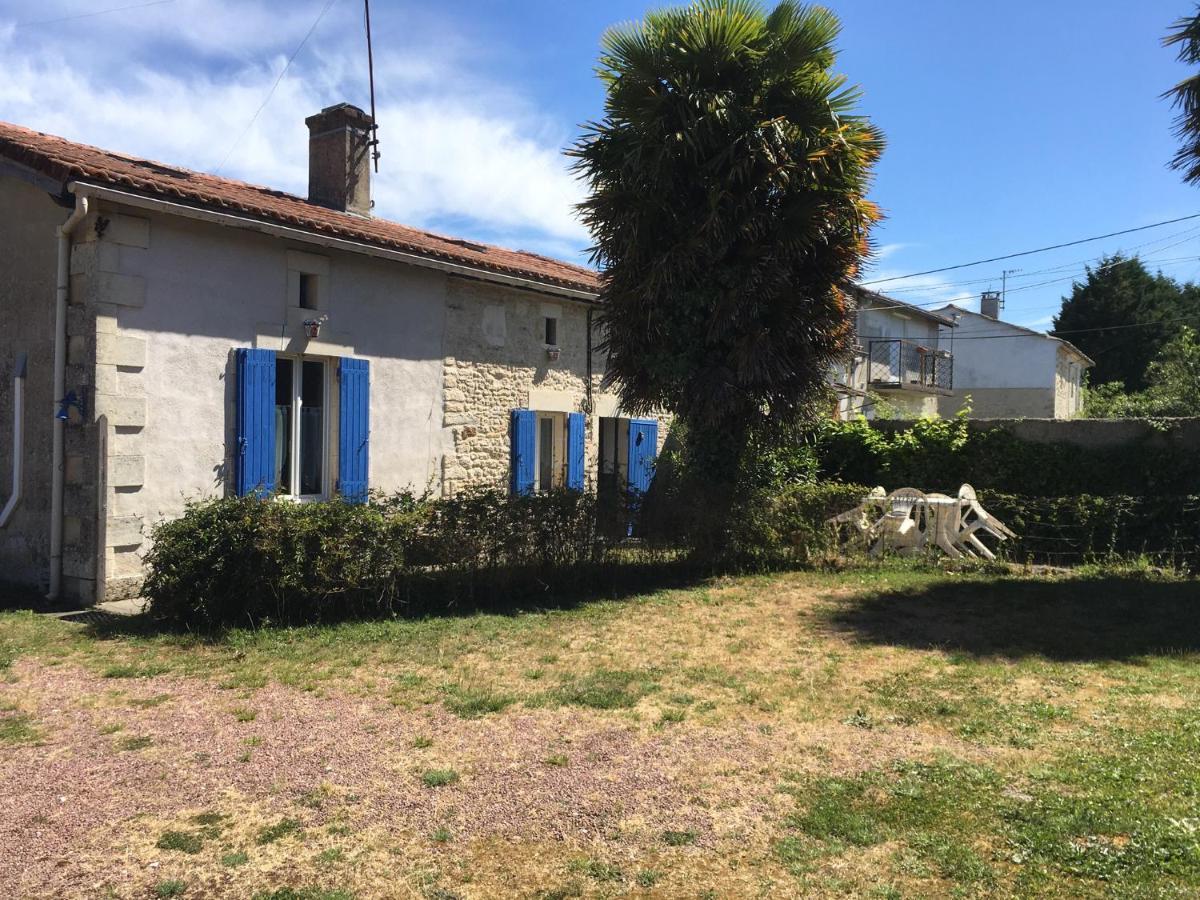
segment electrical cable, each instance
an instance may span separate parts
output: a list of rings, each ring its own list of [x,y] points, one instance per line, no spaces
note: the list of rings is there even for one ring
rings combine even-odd
[[[60,23],[99,16],[111,13],[157,6],[175,2],[175,0],[152,0],[146,2],[76,14],[50,19],[20,22],[14,23],[13,28],[16,29]]]
[[[271,98],[285,75],[296,58],[336,0],[326,0],[325,4],[309,29],[289,58],[260,105],[245,128],[238,136],[214,171],[214,176],[219,173],[242,140],[252,127]]]
[[[994,257],[899,276],[895,276],[862,283],[867,286],[960,269],[988,263],[1017,258],[1119,236],[1200,218],[1200,212],[1186,216],[1100,235]]]

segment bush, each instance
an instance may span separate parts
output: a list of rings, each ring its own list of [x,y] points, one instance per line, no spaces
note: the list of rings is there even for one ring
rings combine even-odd
[[[950,419],[930,418],[917,420],[904,428],[878,427],[863,419],[847,422],[826,421],[811,434],[807,447],[820,479],[883,486],[890,490],[911,485],[926,491],[956,489],[963,483],[1006,493],[1046,497],[1086,494],[1140,496],[1200,493],[1200,467],[1194,466],[1194,450],[1172,443],[1170,423],[1162,423],[1159,441],[1095,448],[1024,441],[1005,428],[973,429],[963,415]]]
[[[190,504],[182,517],[155,527],[143,589],[152,617],[177,626],[206,631],[228,627],[324,622],[353,617],[387,616],[552,601],[587,587],[615,590],[625,582],[670,577],[676,552],[621,546],[600,536],[595,495],[565,490],[516,498],[487,490],[447,499],[420,499],[404,494],[356,505],[335,501],[300,504],[251,498],[219,498]]]

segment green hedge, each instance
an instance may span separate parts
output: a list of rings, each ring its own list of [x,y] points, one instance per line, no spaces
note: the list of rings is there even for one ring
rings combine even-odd
[[[631,539],[627,507],[603,508],[592,494],[564,491],[521,497],[479,491],[448,499],[419,500],[405,494],[355,506],[338,501],[300,504],[247,498],[223,498],[190,504],[182,518],[158,524],[146,562],[148,573],[143,589],[152,616],[171,625],[200,630],[278,623],[296,624],[352,618],[557,604],[582,596],[614,596],[716,571],[796,565],[836,550],[825,518],[858,501],[862,487],[839,485],[798,485],[737,522],[732,537],[740,552],[719,563],[693,555],[684,535],[655,534],[634,521]]]
[[[1031,497],[984,490],[979,497],[985,508],[1016,532],[1019,539],[1002,544],[1003,553],[1009,559],[1061,565],[1143,556],[1155,562],[1189,570],[1200,569],[1200,495],[1169,496],[1081,495],[1070,497]]]
[[[826,423],[812,433],[807,445],[820,479],[882,485],[890,489],[909,486],[930,490],[969,483],[977,488],[1035,497],[1058,497],[1084,494],[1138,496],[1200,494],[1200,466],[1195,465],[1195,450],[1171,445],[1168,424],[1165,445],[1147,442],[1117,447],[1086,448],[1071,444],[1023,441],[1006,428],[972,429],[963,417],[949,419],[919,419],[901,431],[882,431],[865,420]]]

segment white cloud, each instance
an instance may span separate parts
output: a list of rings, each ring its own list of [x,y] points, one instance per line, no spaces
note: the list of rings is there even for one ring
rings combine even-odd
[[[0,0],[0,53],[4,54],[6,77],[0,81],[0,118],[105,148],[210,172],[229,154],[220,174],[302,194],[307,188],[307,115],[343,99],[365,105],[366,86],[361,17],[346,4],[336,3],[293,64],[253,126],[230,152],[321,7],[318,1],[286,14],[266,2],[188,0],[41,27],[13,28],[13,23],[33,17]],[[571,207],[584,195],[560,149],[571,139],[570,124],[548,120],[516,87],[499,82],[477,64],[489,54],[447,24],[405,8],[406,23],[388,23],[400,7],[386,7],[376,37],[376,78],[382,159],[374,190],[377,215],[413,224],[575,257],[589,242]],[[55,4],[37,17],[44,19],[90,10],[83,2]]]

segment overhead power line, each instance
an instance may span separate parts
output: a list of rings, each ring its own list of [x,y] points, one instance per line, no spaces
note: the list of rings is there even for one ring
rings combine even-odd
[[[146,2],[105,9],[42,20],[34,20],[15,23],[13,27],[18,29],[22,28],[54,24],[99,16],[112,13],[163,5],[175,2],[175,0],[152,0]]]
[[[868,286],[961,269],[984,264],[1017,258],[1119,236],[1200,218],[1200,212],[1186,216],[1104,234],[999,256],[897,276],[880,279],[862,283],[863,286]]]
[[[1146,322],[1125,323],[1092,328],[1056,331],[1052,333],[1040,333],[1053,338],[1096,332],[1171,325],[1200,319],[1200,313],[1192,315],[1158,321]],[[1024,334],[1000,333],[995,334],[955,335],[955,343],[967,340],[983,340],[1028,337],[1030,331],[1036,331],[1028,328]]]
[[[293,62],[305,45],[336,0],[326,0],[325,4],[309,29],[290,56],[262,102],[247,125],[233,143],[213,173],[218,175],[240,143],[253,126],[291,66]]]

